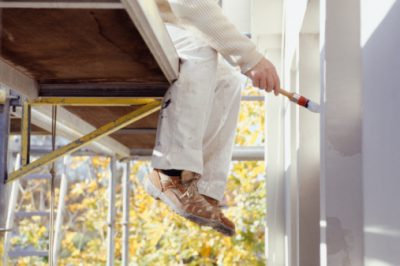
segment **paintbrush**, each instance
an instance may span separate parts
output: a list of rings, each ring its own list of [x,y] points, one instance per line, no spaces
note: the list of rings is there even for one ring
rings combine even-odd
[[[316,113],[320,113],[320,105],[296,93],[285,91],[287,90],[279,89],[278,92],[283,95],[287,97],[288,99],[297,104],[306,108],[311,111]]]

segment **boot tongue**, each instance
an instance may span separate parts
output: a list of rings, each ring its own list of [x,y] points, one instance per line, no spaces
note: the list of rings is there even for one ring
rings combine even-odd
[[[183,184],[188,183],[189,183],[194,180],[197,180],[199,178],[198,175],[192,172],[184,170],[181,175],[181,180]]]

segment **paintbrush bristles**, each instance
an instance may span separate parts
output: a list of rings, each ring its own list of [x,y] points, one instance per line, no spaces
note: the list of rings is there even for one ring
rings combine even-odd
[[[312,101],[309,101],[307,108],[309,110],[316,113],[320,113],[320,105]]]

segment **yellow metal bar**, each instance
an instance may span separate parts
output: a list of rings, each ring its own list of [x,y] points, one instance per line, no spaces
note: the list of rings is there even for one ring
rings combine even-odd
[[[7,90],[4,88],[0,88],[0,104],[4,104],[6,102],[8,94]]]
[[[122,106],[141,105],[150,103],[155,100],[151,98],[135,98],[101,97],[40,97],[30,101],[30,105],[54,105],[77,106]]]
[[[121,117],[114,121],[109,123],[90,133],[69,144],[54,151],[45,155],[39,159],[29,164],[22,167],[18,170],[10,174],[7,183],[11,182],[21,177],[30,173],[43,166],[56,160],[61,157],[71,153],[75,151],[97,139],[110,134],[122,128],[147,116],[161,109],[161,101],[154,101],[140,108]]]
[[[28,164],[29,162],[30,139],[30,121],[31,107],[30,105],[26,100],[23,104],[22,116],[21,121],[21,164],[22,166]]]

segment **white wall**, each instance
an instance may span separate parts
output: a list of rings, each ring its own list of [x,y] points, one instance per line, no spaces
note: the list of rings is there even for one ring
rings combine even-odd
[[[400,265],[400,178],[400,51],[400,1],[390,0],[382,1],[362,0],[362,39],[363,107],[363,183],[364,204],[365,266],[373,266]]]
[[[320,115],[311,112],[301,107],[299,115],[300,130],[299,135],[298,162],[299,194],[299,260],[301,266],[318,266],[320,261],[319,253],[320,233],[319,235],[320,207],[320,122]],[[320,95],[320,74],[319,33],[318,1],[310,1],[307,10],[300,37],[299,52],[299,91],[303,95],[319,103]]]
[[[309,265],[355,266],[362,265],[373,266],[400,265],[400,192],[400,173],[397,168],[400,163],[400,33],[400,1],[394,0],[337,0],[333,1],[321,0],[320,17],[320,40],[312,24],[304,21],[303,34],[297,35],[301,25],[302,2],[286,1],[281,13],[283,22],[291,21],[282,27],[285,31],[285,43],[280,50],[277,44],[282,36],[278,24],[269,25],[260,23],[268,18],[275,22],[279,13],[278,1],[253,0],[252,27],[253,36],[261,49],[280,66],[284,86],[313,98],[318,97],[318,67],[322,78],[320,82],[322,108],[320,134],[321,153],[319,158],[317,139],[318,123],[310,114],[295,108],[285,100],[269,96],[267,112],[267,165],[268,187],[269,264],[274,265]],[[320,228],[320,264],[315,260]],[[318,8],[317,1],[309,0],[307,11]],[[320,66],[312,63],[320,53]],[[318,212],[314,210],[320,206],[320,220],[318,225]],[[320,194],[317,188],[320,180]],[[305,16],[315,18],[315,14]],[[296,6],[297,10],[289,9]]]
[[[283,144],[281,136],[282,132],[282,127],[281,116],[276,114],[280,110],[283,98],[266,98],[266,135],[267,145],[266,154],[267,196],[267,216],[266,253],[269,265],[281,266],[285,265],[285,238],[286,232],[285,225],[284,180],[282,171],[283,165],[283,158],[282,156]],[[281,62],[282,18],[283,0],[273,0],[269,1],[261,0],[251,0],[251,29],[252,37],[257,45],[258,50],[274,63],[277,69],[281,69]]]
[[[321,135],[322,153],[321,176],[322,248],[326,243],[326,263],[321,265],[362,265],[373,266],[400,265],[400,210],[398,206],[400,199],[400,174],[398,168],[400,164],[400,51],[400,1],[392,0],[379,1],[367,0],[356,1],[338,0],[336,1],[324,1],[322,11],[326,16],[326,21],[322,20],[321,28],[325,35],[321,39],[324,43],[321,55],[324,76],[322,82],[323,95],[322,99],[325,103],[323,107]]]
[[[321,54],[322,94],[323,109],[321,117],[321,211],[322,259],[326,258],[327,265],[338,266],[354,266],[363,265],[363,233],[362,229],[363,221],[362,163],[361,126],[362,114],[361,97],[362,99],[361,82],[360,16],[360,2],[356,0],[337,0],[333,1],[321,0],[321,38],[322,50]]]
[[[295,105],[282,96],[276,97],[268,94],[266,109],[267,170],[268,204],[267,216],[268,234],[268,264],[276,266],[294,266],[298,265],[311,266],[317,266],[319,262],[319,159],[319,116]],[[285,1],[269,0],[252,0],[252,35],[259,48],[276,66],[280,70],[281,86],[290,91],[303,93],[317,102],[319,98],[319,61],[318,16],[314,15],[319,12],[315,7],[315,0],[310,6],[307,1],[289,0]],[[304,36],[301,32],[304,16],[314,19],[308,21]],[[307,7],[313,10],[306,14]]]
[[[225,0],[223,1],[222,2],[222,8],[224,13],[237,27],[242,33],[250,33],[251,31],[250,24],[251,26],[250,11],[251,1],[247,0]]]

